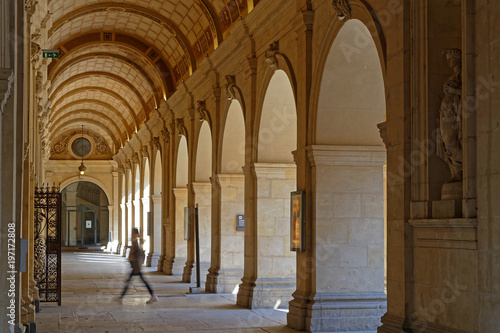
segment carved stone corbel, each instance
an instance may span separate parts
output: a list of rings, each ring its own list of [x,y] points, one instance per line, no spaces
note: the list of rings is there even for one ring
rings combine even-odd
[[[228,100],[232,100],[236,98],[236,83],[235,76],[230,75],[226,75],[225,77],[227,82],[226,91],[226,95]]]
[[[199,100],[201,101],[197,101],[197,111],[199,116],[199,120],[202,121],[209,121],[209,114],[207,109],[206,108],[206,103],[207,102]]]
[[[176,121],[176,126],[179,136],[183,136],[187,137],[187,130],[184,124],[184,119],[182,118],[177,118]]]
[[[384,122],[377,124],[377,126],[379,130],[380,136],[382,139],[385,147],[387,147],[387,142],[388,144],[387,138],[388,140],[387,133],[387,122]]]
[[[279,67],[278,60],[276,56],[279,52],[279,41],[273,41],[275,42],[271,43],[265,53],[266,61],[273,70],[275,71],[280,68]]]
[[[338,19],[341,20],[348,19],[348,21],[351,17],[351,7],[349,3],[349,0],[333,0],[333,5],[337,14]]]

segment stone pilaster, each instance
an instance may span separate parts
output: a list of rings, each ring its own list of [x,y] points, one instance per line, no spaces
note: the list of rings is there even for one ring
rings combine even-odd
[[[254,166],[257,182],[257,277],[252,300],[252,308],[273,307],[288,303],[292,298],[292,294],[295,289],[296,259],[296,253],[290,250],[290,193],[296,190],[296,164],[255,163]]]
[[[146,261],[146,265],[149,267],[155,266],[159,266],[159,263],[161,251],[162,225],[161,221],[162,209],[162,195],[151,195],[150,200],[151,214],[149,242],[149,252]]]
[[[310,146],[307,151],[312,167],[312,178],[314,198],[305,198],[313,201],[313,234],[314,242],[312,262],[313,289],[317,292],[308,300],[306,313],[295,307],[295,302],[290,302],[289,324],[291,317],[295,323],[305,321],[307,329],[313,331],[362,331],[375,330],[380,324],[380,319],[386,308],[386,297],[384,291],[383,233],[384,227],[383,192],[383,166],[386,159],[384,147],[364,146]],[[296,318],[302,316],[306,318]]]
[[[175,197],[175,223],[170,227],[173,227],[175,231],[175,260],[172,267],[173,274],[176,275],[183,274],[186,265],[187,255],[187,242],[185,239],[184,208],[187,207],[187,203],[188,191],[186,187],[181,188],[174,188],[173,192]]]

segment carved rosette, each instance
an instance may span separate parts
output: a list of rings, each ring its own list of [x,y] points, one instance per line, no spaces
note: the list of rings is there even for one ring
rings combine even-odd
[[[232,100],[236,98],[236,81],[235,76],[230,75],[226,75],[225,77],[227,82],[226,91],[226,95],[228,100]]]
[[[200,122],[201,121],[209,121],[209,114],[207,109],[206,108],[206,102],[204,101],[197,101],[197,110]]]
[[[184,119],[182,118],[177,118],[176,121],[176,126],[179,136],[183,136],[187,137],[187,130],[184,124]]]
[[[333,0],[333,5],[337,14],[337,16],[339,20],[350,19],[351,17],[351,7],[349,3],[349,0]]]
[[[273,41],[275,42],[271,43],[265,53],[266,61],[273,70],[275,71],[280,68],[279,67],[278,60],[276,56],[279,52],[279,41]]]

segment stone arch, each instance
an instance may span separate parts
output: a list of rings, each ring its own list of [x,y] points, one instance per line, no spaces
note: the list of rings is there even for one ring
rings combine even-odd
[[[282,70],[276,70],[266,86],[266,91],[262,103],[261,111],[257,117],[258,127],[256,125],[258,142],[258,162],[289,163],[293,163],[293,157],[291,152],[295,150],[297,145],[297,119],[295,97],[294,90],[287,74]]]
[[[108,245],[110,240],[109,235],[111,224],[109,207],[112,199],[114,198],[109,196],[102,187],[92,180],[82,179],[78,179],[72,180],[66,180],[61,190],[62,200],[61,232],[62,243],[66,246],[101,246],[104,244]]]
[[[241,168],[245,165],[245,128],[244,113],[241,105],[238,100],[232,100],[229,104],[222,128],[224,129],[221,139],[221,162],[219,165],[220,172],[225,173],[241,173],[243,172]]]
[[[196,152],[197,154],[196,159],[196,163],[195,182],[208,182],[211,176],[212,164],[212,139],[210,127],[208,122],[204,121],[201,126],[198,137],[198,143]]]
[[[244,211],[244,200],[245,182],[242,168],[245,164],[245,127],[244,112],[238,99],[234,99],[228,103],[223,123],[223,133],[220,144],[221,150],[219,167],[216,178],[220,191],[220,204],[221,210],[220,215],[221,233],[220,237],[221,255],[221,265],[218,280],[217,291],[225,293],[230,292],[236,293],[243,274],[244,250],[244,230],[237,227],[236,222],[239,216],[243,217]]]
[[[207,121],[203,121],[198,136],[196,154],[195,181],[192,183],[195,202],[198,206],[198,211],[200,236],[200,259],[202,272],[208,273],[210,266],[211,256],[212,222],[211,216],[212,214],[212,185],[210,181],[212,174],[212,138],[210,126]],[[201,283],[206,283],[206,274],[201,274]]]
[[[152,191],[154,195],[161,195],[162,189],[162,177],[163,179],[162,170],[162,161],[161,154],[160,150],[156,150],[156,155],[154,161],[153,183],[152,185],[153,191]]]
[[[363,21],[356,18],[356,13],[365,13],[356,4],[352,19],[336,24],[332,29],[334,37],[328,48],[327,56],[320,62],[318,82],[314,82],[314,119],[310,138],[314,145],[307,147],[307,153],[312,170],[312,224],[315,231],[312,268],[315,273],[313,280],[316,292],[315,299],[329,298],[322,301],[324,311],[341,308],[346,300],[330,296],[349,292],[349,302],[359,302],[359,308],[354,309],[357,325],[344,323],[336,330],[353,330],[357,327],[373,330],[381,324],[379,319],[385,311],[386,301],[384,290],[384,164],[386,160],[386,153],[376,125],[385,120],[385,100],[386,100],[383,64],[383,54]],[[310,331],[328,324],[320,317],[310,321]],[[368,312],[375,319],[367,319]]]
[[[113,198],[112,193],[103,182],[98,179],[97,178],[85,175],[83,178],[84,180],[92,183],[98,186],[103,190],[106,195],[108,199],[108,202],[111,207],[113,200]],[[63,189],[72,183],[74,183],[82,180],[80,176],[74,176],[66,179],[61,182],[60,187],[62,189]]]
[[[175,234],[175,261],[173,265],[173,274],[182,274],[184,270],[184,265],[187,259],[187,242],[184,238],[185,233],[184,222],[184,208],[188,206],[188,188],[187,188],[189,172],[188,171],[189,165],[188,144],[186,136],[182,135],[179,140],[177,148],[176,161],[174,162],[175,168],[175,184],[174,188],[175,204],[175,226],[174,230]]]
[[[290,237],[290,193],[297,189],[296,167],[292,153],[297,149],[297,118],[293,88],[287,74],[281,70],[276,70],[267,85],[259,120],[257,144],[258,150],[257,161],[254,165],[257,189],[256,208],[257,236],[257,279],[252,300],[252,307],[275,307],[289,302],[295,289],[296,257],[294,252],[289,251]],[[271,296],[268,291],[276,282],[281,285]]]

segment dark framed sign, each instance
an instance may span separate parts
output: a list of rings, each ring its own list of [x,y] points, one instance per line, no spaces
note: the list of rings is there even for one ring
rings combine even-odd
[[[239,231],[244,231],[244,223],[245,225],[244,215],[242,214],[238,214],[236,217],[236,230]]]
[[[184,207],[184,240],[190,241],[190,222],[189,224],[190,218],[190,207]]]
[[[304,230],[305,222],[305,193],[302,191],[298,191],[294,192],[291,192],[291,200],[290,205],[291,209],[290,220],[290,251],[297,251],[301,252],[305,250],[305,234]]]

